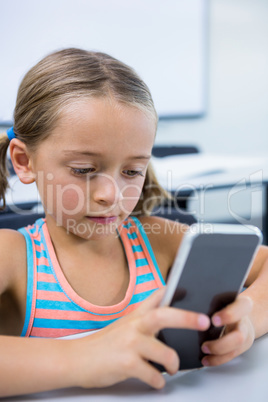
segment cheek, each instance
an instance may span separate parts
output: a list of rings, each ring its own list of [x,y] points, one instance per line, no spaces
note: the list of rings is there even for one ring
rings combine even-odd
[[[142,190],[143,185],[143,181],[141,184],[133,184],[125,186],[121,191],[122,197],[121,205],[123,210],[125,210],[126,213],[130,213],[134,209],[136,205],[139,200]]]
[[[68,185],[70,186],[66,186],[63,188],[58,188],[57,191],[57,203],[62,206],[63,210],[66,212],[78,213],[83,209],[84,205],[84,194],[82,190],[78,187],[74,185]]]
[[[85,203],[85,196],[83,191],[78,185],[72,184],[62,185],[58,183],[55,183],[46,187],[45,196],[43,200],[47,208],[47,212],[55,216],[59,216],[77,214],[82,213]]]
[[[85,197],[82,189],[74,184],[69,184],[64,186],[57,185],[55,188],[55,194],[53,204],[53,215],[58,225],[68,226],[69,219],[73,220],[79,218],[84,212],[85,201]]]

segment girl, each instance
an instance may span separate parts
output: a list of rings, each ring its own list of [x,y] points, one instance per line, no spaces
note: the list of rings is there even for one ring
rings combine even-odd
[[[158,307],[167,275],[183,235],[184,225],[148,216],[152,208],[166,195],[156,181],[149,163],[156,131],[157,117],[149,90],[132,69],[108,55],[75,49],[67,49],[47,56],[27,73],[20,86],[14,116],[14,128],[1,136],[1,193],[3,201],[7,184],[5,158],[8,147],[15,172],[24,184],[36,182],[47,218],[19,231],[0,230],[1,263],[0,268],[0,331],[0,395],[5,396],[74,386],[89,387],[104,387],[134,376],[156,388],[164,387],[164,377],[148,361],[153,361],[163,365],[171,375],[179,369],[179,358],[174,351],[156,339],[155,334],[164,327],[172,327],[205,330],[210,326],[209,317],[192,312]],[[220,365],[249,349],[255,338],[267,332],[268,324],[265,313],[268,307],[267,285],[268,281],[268,251],[262,247],[246,283],[247,289],[235,302],[211,317],[215,326],[226,325],[226,333],[220,340],[207,342],[202,347],[207,356],[203,360],[203,365]]]

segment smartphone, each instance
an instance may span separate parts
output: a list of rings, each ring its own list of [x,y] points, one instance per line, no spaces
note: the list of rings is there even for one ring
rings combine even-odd
[[[243,286],[258,248],[262,241],[262,235],[259,229],[253,226],[245,226],[233,224],[195,224],[190,226],[184,236],[168,278],[165,293],[160,306],[171,306],[182,309],[203,313],[210,317],[215,313],[234,301]],[[206,331],[167,328],[160,331],[158,337],[161,341],[175,349],[180,359],[180,370],[187,370],[202,367],[201,361],[204,356],[201,350],[201,346],[205,340],[214,340],[221,336],[224,329],[212,326]],[[165,371],[161,365],[153,364],[161,371]]]

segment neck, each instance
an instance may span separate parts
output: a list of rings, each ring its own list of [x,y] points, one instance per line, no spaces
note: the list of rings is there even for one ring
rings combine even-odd
[[[55,249],[59,249],[68,251],[75,250],[84,250],[89,251],[93,254],[101,254],[104,258],[105,254],[110,255],[116,245],[120,244],[118,232],[110,233],[106,235],[97,236],[88,236],[88,238],[83,238],[76,235],[70,232],[67,232],[65,228],[57,225],[55,221],[49,214],[46,218],[47,227],[53,244]]]

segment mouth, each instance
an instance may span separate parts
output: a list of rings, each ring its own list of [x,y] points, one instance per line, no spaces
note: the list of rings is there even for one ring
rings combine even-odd
[[[113,223],[117,220],[117,216],[87,216],[87,219],[96,223],[103,224],[105,224],[104,225]]]

